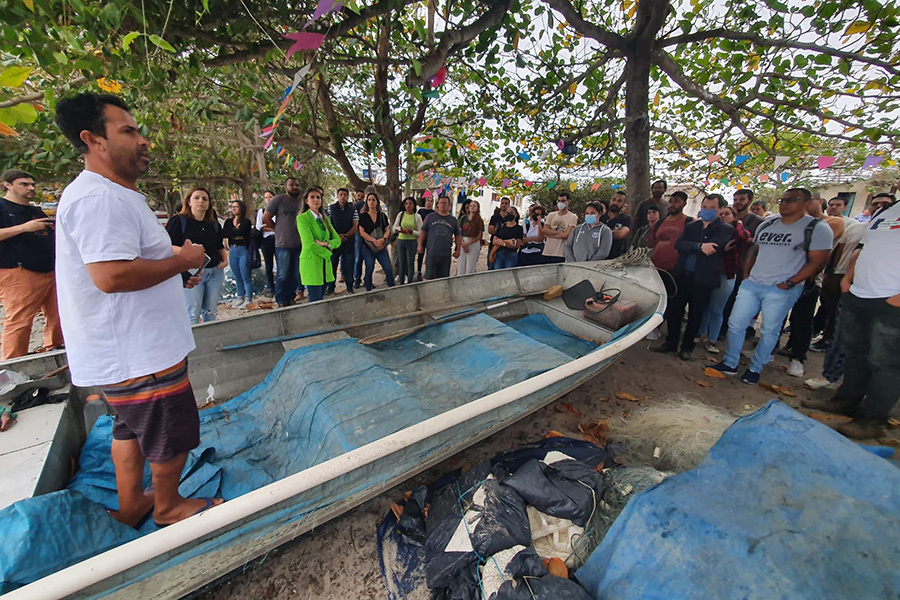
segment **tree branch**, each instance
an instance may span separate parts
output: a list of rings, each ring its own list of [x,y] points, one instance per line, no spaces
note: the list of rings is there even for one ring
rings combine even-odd
[[[0,102],[0,109],[15,106],[19,104],[32,102],[43,99],[45,95],[45,91],[38,91]],[[80,85],[86,82],[86,77],[80,76],[72,80],[66,84],[69,87]]]
[[[805,50],[857,62],[873,65],[893,75],[900,75],[900,70],[886,62],[857,53],[840,50],[817,44],[796,41],[784,38],[778,39],[767,39],[757,35],[744,32],[737,32],[722,28],[711,29],[657,41],[657,47],[662,48],[718,38],[739,41],[748,41],[761,47],[778,48],[789,48]]]
[[[627,45],[625,39],[621,36],[611,32],[585,20],[582,16],[579,10],[575,9],[568,0],[544,0],[545,3],[563,16],[566,20],[576,31],[584,36],[595,40],[607,47],[623,51],[625,50]]]
[[[466,45],[478,35],[499,23],[510,7],[512,0],[499,0],[489,3],[490,8],[470,25],[457,29],[451,29],[442,33],[437,47],[422,64],[421,75],[409,74],[408,85],[415,87],[422,85],[433,77],[446,62],[448,56]]]

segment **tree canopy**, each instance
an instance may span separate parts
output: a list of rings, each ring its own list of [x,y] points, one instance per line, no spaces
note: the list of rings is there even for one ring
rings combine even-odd
[[[888,157],[900,133],[894,121],[900,70],[894,34],[900,10],[895,2],[819,0],[804,3],[761,0],[725,4],[711,0],[593,0],[576,3],[565,0],[386,0],[345,2],[336,10],[333,0],[274,1],[156,0],[106,2],[2,0],[4,19],[0,26],[0,162],[34,170],[39,176],[64,180],[79,168],[79,159],[51,125],[56,98],[73,90],[92,89],[122,93],[152,133],[154,162],[148,183],[168,188],[182,181],[213,181],[250,193],[311,165],[326,162],[355,188],[374,180],[394,211],[402,194],[426,172],[518,186],[530,179],[599,178],[625,166],[630,197],[649,196],[650,176],[677,173],[699,180],[735,179],[768,174],[777,155],[808,165],[810,155],[831,154],[854,167],[873,152]],[[322,46],[286,57],[296,40],[285,37],[297,33],[319,34]],[[274,119],[299,70],[299,76],[281,115]]]

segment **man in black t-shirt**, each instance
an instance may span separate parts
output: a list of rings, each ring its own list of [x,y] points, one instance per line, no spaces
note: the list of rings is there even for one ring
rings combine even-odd
[[[337,268],[340,261],[341,271],[348,293],[354,293],[354,283],[355,253],[359,216],[358,210],[349,201],[349,191],[345,188],[338,188],[337,193],[337,201],[329,207],[328,213],[332,226],[341,239],[341,246],[333,251],[331,259],[335,280],[326,285],[325,294],[334,293],[337,279]]]
[[[602,216],[600,220],[612,230],[613,240],[610,252],[607,258],[612,260],[625,253],[628,242],[627,238],[631,229],[632,220],[625,212],[627,206],[626,197],[624,192],[617,192],[610,201],[609,211]]]
[[[63,347],[63,338],[59,320],[54,272],[55,262],[55,244],[52,220],[39,208],[30,204],[36,195],[34,180],[28,173],[20,170],[7,170],[0,178],[5,195],[0,204],[0,299],[6,312],[2,335],[2,360],[27,355],[34,317],[42,310],[46,320],[41,351]]]

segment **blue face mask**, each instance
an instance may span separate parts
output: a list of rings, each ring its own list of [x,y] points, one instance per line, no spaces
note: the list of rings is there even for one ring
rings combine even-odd
[[[701,209],[699,212],[699,217],[704,221],[711,221],[715,219],[718,213],[717,209]]]
[[[584,218],[584,222],[589,225],[593,225],[597,223],[599,217],[595,214],[586,214]]]

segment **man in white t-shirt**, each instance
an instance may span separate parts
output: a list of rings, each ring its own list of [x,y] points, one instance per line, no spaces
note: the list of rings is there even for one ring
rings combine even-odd
[[[840,433],[856,439],[878,438],[882,435],[890,414],[900,395],[900,324],[900,269],[897,264],[900,253],[900,203],[896,203],[874,214],[865,225],[864,247],[856,256],[842,282],[843,293],[838,338],[845,352],[844,381],[833,398],[827,402],[803,401],[804,406],[853,416],[853,421],[834,427]]]
[[[98,386],[115,412],[111,452],[116,474],[119,509],[110,513],[121,522],[135,527],[151,513],[158,526],[169,525],[222,502],[218,499],[184,499],[177,490],[188,452],[199,445],[199,416],[187,373],[187,354],[195,348],[182,289],[200,282],[197,276],[182,278],[182,273],[202,267],[205,260],[204,247],[187,241],[175,255],[171,241],[136,188],[136,181],[149,167],[148,145],[124,102],[116,96],[85,93],[58,102],[56,122],[69,141],[84,156],[85,169],[62,193],[57,213],[57,283],[60,313],[72,383],[78,387]],[[142,482],[145,460],[150,462],[154,492],[143,493]]]
[[[568,192],[559,192],[557,199],[557,210],[548,214],[542,229],[546,239],[542,255],[544,263],[561,263],[565,261],[565,244],[578,221],[577,215],[567,210],[571,200]]]

